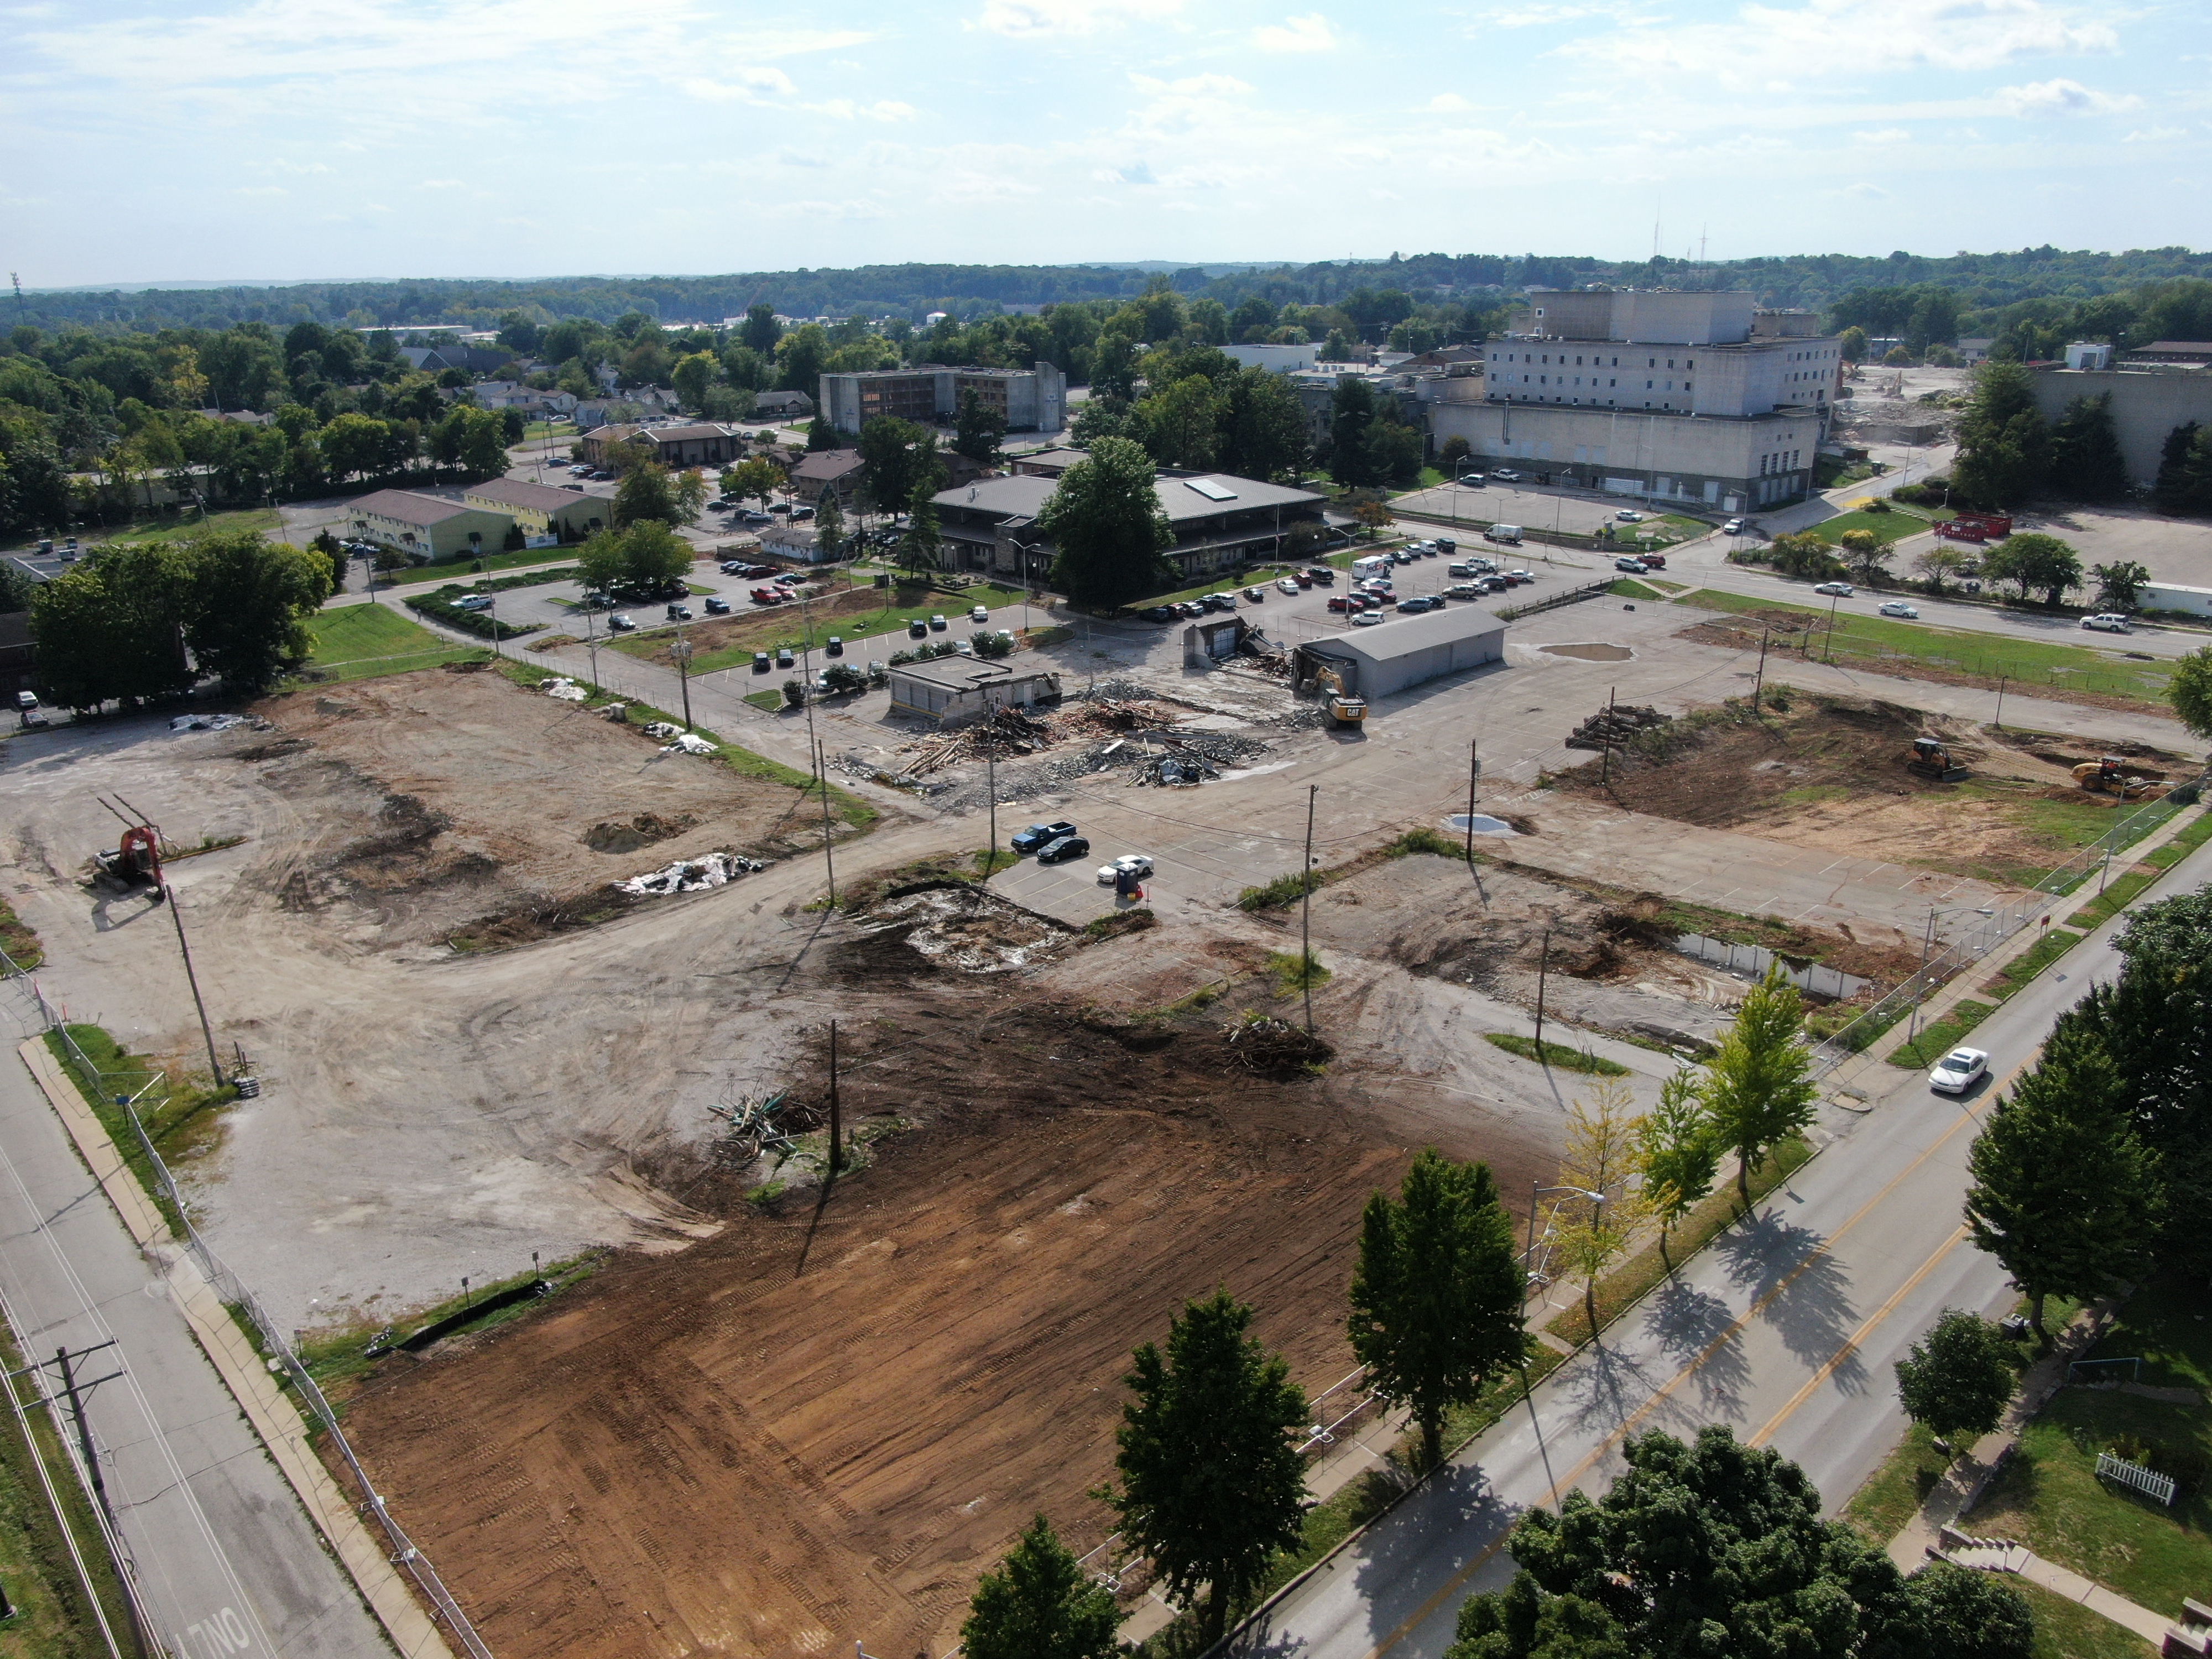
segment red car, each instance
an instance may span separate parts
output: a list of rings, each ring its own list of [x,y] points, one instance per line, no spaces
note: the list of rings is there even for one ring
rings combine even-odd
[[[1293,572],[1293,580],[1300,589],[1310,588],[1313,585],[1313,579],[1310,574],[1304,571]]]
[[[1355,609],[1362,608],[1357,596],[1335,595],[1329,598],[1327,602],[1327,610],[1336,612],[1348,612]]]

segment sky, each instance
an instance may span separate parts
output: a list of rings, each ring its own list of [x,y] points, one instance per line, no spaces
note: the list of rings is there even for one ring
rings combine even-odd
[[[1200,0],[858,0],[814,9],[719,0],[38,0],[0,6],[0,256],[29,288],[185,280],[705,273],[904,262],[1295,261],[1419,252],[1585,254],[1735,257],[1792,253],[2212,244],[2212,5],[2191,0],[1500,0],[1495,4],[1207,4]]]

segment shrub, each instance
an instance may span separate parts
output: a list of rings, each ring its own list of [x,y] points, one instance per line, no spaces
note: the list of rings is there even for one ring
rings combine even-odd
[[[800,681],[794,678],[786,680],[781,689],[786,705],[793,708],[801,707],[805,699],[805,690]]]
[[[1307,872],[1303,880],[1297,872],[1288,873],[1261,885],[1245,888],[1240,894],[1237,902],[1240,908],[1249,911],[1285,908],[1295,902],[1307,892],[1316,890],[1322,884],[1320,872]]]

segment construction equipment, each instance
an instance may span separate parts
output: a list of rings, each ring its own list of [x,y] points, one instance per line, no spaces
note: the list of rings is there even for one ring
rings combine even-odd
[[[156,825],[128,817],[104,800],[100,803],[126,826],[116,848],[96,851],[94,858],[100,874],[127,890],[143,885],[150,887],[152,902],[159,905],[166,898],[166,884],[161,860],[161,832]]]
[[[1363,729],[1367,710],[1364,700],[1346,690],[1341,675],[1335,670],[1324,668],[1315,676],[1315,683],[1326,695],[1326,707],[1332,721],[1338,729]]]
[[[1914,738],[1912,754],[1905,760],[1908,769],[1918,775],[1944,782],[1954,782],[1965,780],[1970,775],[1969,769],[1954,760],[1942,740],[1934,737],[1923,736]]]
[[[2086,790],[2117,794],[2120,799],[2151,799],[2164,796],[2174,787],[2161,769],[2144,767],[2124,757],[2107,755],[2097,761],[2081,763],[2071,769],[2077,785]]]

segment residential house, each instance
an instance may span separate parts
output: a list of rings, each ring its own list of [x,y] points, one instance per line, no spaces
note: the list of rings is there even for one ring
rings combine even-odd
[[[548,545],[580,541],[595,531],[611,526],[611,501],[605,497],[503,477],[464,488],[460,497],[465,505],[507,515],[524,531],[528,546]]]
[[[815,401],[802,391],[771,391],[756,393],[754,416],[762,420],[789,421],[808,419],[815,413]]]
[[[382,489],[356,499],[347,508],[346,520],[355,537],[398,549],[421,563],[500,550],[514,520],[507,511],[473,507],[459,501],[410,490]]]
[[[586,431],[580,441],[585,460],[595,465],[605,465],[615,445],[637,441],[650,446],[659,464],[673,470],[730,464],[745,458],[749,446],[743,434],[726,426],[711,423],[641,423],[624,422]]]
[[[791,468],[788,474],[792,493],[803,500],[817,502],[825,493],[836,493],[842,506],[848,508],[863,483],[865,468],[859,451],[852,447],[808,452]]]

